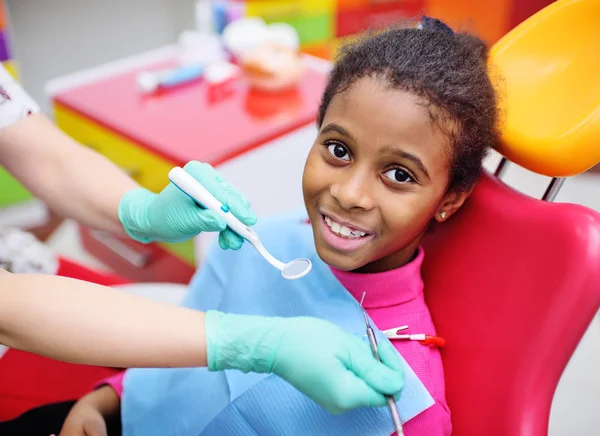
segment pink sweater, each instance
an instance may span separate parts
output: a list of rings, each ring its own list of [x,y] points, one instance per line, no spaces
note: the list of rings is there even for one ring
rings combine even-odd
[[[421,333],[431,335],[436,334],[434,325],[424,299],[421,267],[424,256],[421,248],[416,258],[408,264],[400,268],[381,273],[371,274],[360,274],[332,269],[333,273],[345,288],[359,301],[365,291],[364,306],[376,326],[381,330],[407,325],[410,327],[401,333],[412,334]],[[418,341],[391,340],[395,347],[410,366],[435,400],[434,405],[405,424],[404,429],[405,436],[450,436],[452,428],[449,409],[445,399],[445,386],[443,368],[439,350],[435,347],[421,345]]]
[[[420,333],[435,335],[435,329],[423,296],[423,283],[420,272],[423,259],[423,250],[419,250],[417,257],[410,263],[400,268],[382,273],[372,274],[361,274],[342,271],[332,268],[332,272],[345,288],[360,302],[363,292],[367,292],[364,302],[364,306],[372,320],[380,330],[384,330],[408,324],[409,329],[401,333]],[[437,348],[423,345],[415,341],[391,341],[408,363],[435,400],[434,405],[405,424],[404,431],[406,436],[451,436],[451,426],[450,413],[445,398],[444,376],[440,353]],[[122,397],[124,371],[100,382],[98,386],[108,384]]]

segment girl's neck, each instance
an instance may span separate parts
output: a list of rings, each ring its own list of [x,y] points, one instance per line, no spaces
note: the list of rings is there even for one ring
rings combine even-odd
[[[340,282],[359,302],[363,294],[366,293],[364,304],[366,308],[383,307],[404,303],[415,298],[423,292],[423,284],[421,276],[421,267],[424,256],[423,250],[419,248],[413,254],[411,261],[398,268],[376,273],[358,273],[354,271],[343,271],[330,267],[333,273]]]
[[[385,272],[401,268],[411,262],[418,256],[420,239],[392,254],[375,261],[369,263],[351,272],[362,274],[372,274]]]

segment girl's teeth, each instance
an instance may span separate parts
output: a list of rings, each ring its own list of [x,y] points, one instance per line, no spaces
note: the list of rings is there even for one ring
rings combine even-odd
[[[350,239],[354,238],[358,238],[366,235],[367,233],[356,230],[352,230],[346,226],[342,226],[338,223],[337,223],[327,216],[325,216],[325,221],[327,225],[331,228],[333,232],[343,237],[350,238]]]

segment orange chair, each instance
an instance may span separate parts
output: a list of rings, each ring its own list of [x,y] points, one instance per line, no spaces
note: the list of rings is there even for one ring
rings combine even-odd
[[[577,345],[600,307],[600,214],[582,206],[537,200],[517,192],[490,174],[485,174],[462,210],[444,225],[434,228],[424,242],[426,253],[423,273],[426,286],[426,297],[439,333],[448,343],[442,352],[447,384],[447,399],[452,412],[454,436],[547,436],[552,398],[559,380]],[[506,125],[499,151],[512,161],[530,170],[555,178],[545,198],[552,199],[563,177],[581,173],[600,161],[600,83],[597,79],[598,62],[600,2],[596,0],[566,0],[556,2],[529,19],[496,44],[490,61],[503,76],[506,89]],[[582,97],[584,87],[590,93]]]
[[[498,151],[509,159],[537,173],[553,177],[567,177],[576,175],[590,168],[600,161],[600,81],[597,76],[600,69],[600,2],[596,0],[561,0],[550,5],[519,25],[492,47],[490,55],[493,76],[499,78],[498,86],[503,97],[502,104],[506,117],[503,133],[503,142]]]

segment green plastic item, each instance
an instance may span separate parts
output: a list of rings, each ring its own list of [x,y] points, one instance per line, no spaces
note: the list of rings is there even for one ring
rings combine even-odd
[[[194,243],[192,238],[190,240],[182,242],[173,243],[169,243],[163,242],[159,243],[160,246],[171,254],[177,257],[192,266],[196,266],[196,261],[194,253]]]
[[[10,206],[28,201],[33,198],[32,194],[24,187],[11,175],[4,169],[0,167],[0,208]]]
[[[307,15],[295,17],[281,17],[267,18],[264,20],[268,23],[284,22],[289,24],[295,28],[298,33],[301,45],[324,43],[334,38],[333,23],[333,16],[330,14],[320,14],[318,15]]]

